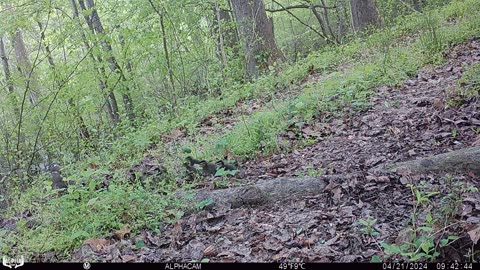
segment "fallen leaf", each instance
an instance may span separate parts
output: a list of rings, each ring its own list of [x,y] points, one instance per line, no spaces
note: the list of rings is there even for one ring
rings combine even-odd
[[[474,245],[476,245],[478,241],[480,238],[480,226],[477,226],[475,229],[468,231],[468,235],[469,235]]]
[[[132,231],[131,230],[128,225],[125,225],[123,228],[115,232],[114,231],[114,235],[120,240],[122,240],[126,237],[124,236],[128,234]]]
[[[123,264],[124,263],[129,262],[135,260],[137,257],[134,255],[124,255],[122,256],[121,256]]]
[[[89,240],[85,240],[83,244],[85,245],[89,245],[95,253],[96,252],[97,252],[105,249],[110,243],[108,240],[104,239],[87,239]]]

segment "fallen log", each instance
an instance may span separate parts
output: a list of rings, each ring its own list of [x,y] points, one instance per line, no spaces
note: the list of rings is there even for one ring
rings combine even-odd
[[[194,203],[199,203],[207,201],[211,201],[207,208],[221,207],[236,208],[246,205],[259,205],[274,202],[283,201],[289,199],[320,194],[324,191],[325,187],[332,181],[338,181],[340,182],[352,176],[344,175],[324,175],[326,176],[302,178],[280,178],[260,181],[256,184],[217,190],[206,190],[204,189],[196,191],[193,199]],[[185,197],[185,194],[180,195]]]
[[[419,174],[444,172],[449,173],[470,173],[472,172],[477,175],[480,175],[480,147],[472,147],[441,154],[425,158],[403,162],[393,164],[380,169],[378,168],[373,169],[373,171],[384,171],[396,173],[415,173]]]

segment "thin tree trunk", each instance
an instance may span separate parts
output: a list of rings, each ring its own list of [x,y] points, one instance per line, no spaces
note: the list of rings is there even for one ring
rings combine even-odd
[[[218,46],[218,50],[220,53],[220,57],[222,65],[221,70],[223,78],[224,76],[224,70],[228,65],[225,49],[223,33],[222,20],[219,7],[218,0],[216,0],[215,3],[215,12],[217,25],[218,39],[219,43]]]
[[[105,39],[102,36],[102,45],[103,49],[109,56],[107,59],[110,65],[111,71],[119,76],[123,83],[122,87],[125,89],[121,92],[126,112],[133,124],[135,117],[133,109],[133,104],[132,100],[130,96],[130,90],[126,83],[126,78],[124,73],[113,55],[112,45]],[[91,16],[90,17],[96,33],[99,35],[105,35],[105,32],[99,16],[95,5],[94,0],[86,0],[88,8],[92,10]],[[111,89],[110,96],[114,98],[113,92]],[[116,99],[115,104],[116,106]],[[118,113],[118,107],[117,110]]]
[[[335,43],[338,44],[339,42],[332,29],[332,27],[329,18],[328,9],[324,0],[321,0],[323,7],[323,12],[325,19],[326,24],[329,31],[330,35],[333,40],[335,40]]]
[[[10,69],[7,56],[6,55],[4,43],[3,41],[3,37],[0,37],[0,56],[2,63],[6,80],[7,86],[9,93],[14,93],[14,88],[11,80],[11,76]],[[16,108],[17,110],[19,109],[17,108]]]
[[[114,124],[118,124],[120,120],[119,118],[118,107],[115,95],[107,86],[106,79],[106,72],[102,65],[102,60],[100,57],[97,59],[91,54],[95,64],[96,62],[100,63],[99,71],[100,79],[100,88],[103,92],[107,92],[106,98],[106,102],[105,102],[107,113]],[[90,15],[84,15],[84,17],[90,30],[94,34],[94,28]],[[74,9],[74,16],[78,18],[78,10],[74,0],[72,0],[72,5]],[[83,0],[78,0],[79,5],[84,12],[86,11],[86,7]],[[82,33],[84,40],[84,44],[89,51],[90,47],[88,44],[88,41],[84,33]]]
[[[169,54],[166,37],[166,31],[164,21],[164,16],[163,11],[161,11],[156,7],[152,1],[153,0],[148,0],[151,6],[154,10],[159,16],[160,20],[160,24],[162,33],[162,39],[165,57],[166,59],[167,66],[170,82],[172,88],[173,98],[173,106],[175,109],[177,103],[176,96],[175,85],[173,69],[171,64],[171,60]]]

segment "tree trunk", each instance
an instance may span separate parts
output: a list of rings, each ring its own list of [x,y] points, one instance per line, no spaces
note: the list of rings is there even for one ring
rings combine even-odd
[[[124,82],[123,87],[123,91],[121,91],[122,97],[124,104],[125,109],[128,116],[133,123],[135,116],[133,109],[133,103],[130,94],[130,90],[126,83],[126,77],[123,71],[117,62],[113,55],[113,51],[111,45],[105,38],[101,37],[103,50],[110,56],[107,59],[110,65],[111,71],[119,76],[121,81]],[[86,0],[88,8],[92,10],[91,17],[91,21],[97,34],[102,36],[105,35],[105,32],[99,16],[97,12],[94,0]],[[111,96],[113,96],[113,90],[111,90]]]
[[[214,33],[218,38],[217,52],[221,61],[221,69],[222,75],[224,78],[224,69],[228,66],[227,55],[226,57],[225,46],[223,29],[222,22],[223,24],[222,19],[218,2],[218,0],[216,0],[215,3],[215,9],[214,7],[215,16],[214,25],[216,25],[216,27],[214,27]]]
[[[172,109],[176,109],[177,97],[176,98],[177,95],[175,89],[175,83],[173,69],[169,52],[167,44],[166,30],[164,22],[164,10],[160,10],[156,7],[152,1],[153,0],[148,0],[152,8],[157,14],[159,16],[162,35],[162,38],[163,46],[167,68],[169,76],[170,83],[172,88],[172,92],[173,104]]]
[[[18,30],[15,35],[14,41],[14,45],[15,53],[17,61],[17,67],[22,75],[26,81],[25,91],[30,91],[30,100],[31,104],[36,104],[38,97],[38,83],[34,72],[33,72],[31,63],[28,57],[28,53],[24,42],[22,32]]]
[[[244,50],[246,65],[246,75],[247,79],[250,79],[258,77],[262,71],[266,71],[272,65],[276,62],[284,62],[284,56],[277,46],[275,40],[273,29],[273,22],[267,17],[264,5],[262,0],[233,0],[231,1],[237,23],[240,30],[239,32],[243,42],[244,42]]]
[[[113,89],[109,89],[107,85],[107,81],[104,75],[107,73],[105,71],[102,66],[101,70],[103,75],[101,89],[107,91],[107,98],[106,107],[112,120],[113,124],[118,124],[120,121],[118,105]],[[96,31],[102,33],[103,33],[103,28],[101,24],[99,26],[98,23],[100,22],[98,16],[95,9],[93,9],[90,15],[83,15],[89,27],[94,35]],[[78,0],[80,6],[85,13],[87,9],[83,0]],[[97,60],[100,64],[101,67],[102,60],[99,56]],[[105,41],[103,41],[102,44],[103,45]]]
[[[239,55],[239,38],[235,28],[233,28],[234,23],[233,19],[230,14],[230,11],[219,9],[218,11],[221,22],[221,30],[223,34],[224,44],[226,48],[228,48],[232,49],[234,57]]]
[[[413,2],[414,9],[419,12],[421,12],[426,3],[425,4],[425,0],[412,0]]]
[[[381,20],[378,9],[375,4],[374,0],[351,0],[351,7],[353,26],[355,31],[361,31],[370,26],[377,26],[381,25]]]
[[[98,74],[99,79],[100,83],[100,89],[103,94],[107,91],[106,77],[105,73],[106,74],[105,70],[101,64],[99,68],[96,68],[96,62],[101,63],[101,59],[96,59],[94,55],[90,51],[91,49],[86,36],[82,29],[80,30],[84,45],[87,52],[92,59],[92,61]],[[109,117],[113,123],[118,123],[118,112],[115,112],[108,96],[105,96],[105,106],[106,112]],[[73,16],[79,23],[81,29],[81,23],[79,19],[79,15],[78,8],[76,4],[76,0],[71,0],[72,7],[73,11]],[[90,30],[93,32],[93,26],[90,21],[90,18],[85,14],[84,17]],[[86,8],[83,2],[83,0],[79,0],[79,4],[84,12]]]
[[[14,88],[11,79],[11,74],[7,56],[6,57],[5,47],[3,41],[3,37],[0,37],[0,56],[2,63],[6,81],[7,86],[9,93],[13,93],[14,92]]]

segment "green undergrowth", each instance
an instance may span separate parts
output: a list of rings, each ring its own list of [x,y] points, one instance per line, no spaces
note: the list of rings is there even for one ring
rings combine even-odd
[[[400,231],[394,243],[379,242],[383,255],[371,257],[371,262],[392,261],[429,262],[436,262],[440,260],[452,260],[441,252],[449,246],[463,256],[460,261],[469,262],[478,261],[479,253],[475,251],[474,244],[469,246],[462,242],[461,234],[466,234],[467,227],[464,222],[458,220],[458,209],[462,207],[464,199],[478,192],[478,188],[469,183],[449,175],[440,180],[442,187],[434,186],[423,180],[415,185],[409,184],[411,191],[413,210],[409,220],[406,220],[402,231]],[[373,242],[380,233],[375,230],[377,219],[369,216],[359,219],[359,231],[372,238]]]
[[[176,185],[165,183],[148,184],[142,183],[129,184],[115,178],[106,190],[97,184],[102,181],[99,177],[91,174],[90,181],[70,186],[64,195],[60,196],[57,191],[52,190],[50,181],[46,178],[36,181],[34,186],[26,192],[21,193],[8,214],[21,213],[20,218],[15,218],[17,221],[15,230],[8,232],[0,232],[5,235],[0,243],[0,253],[15,256],[23,255],[30,260],[50,251],[55,251],[60,260],[68,260],[72,251],[80,246],[85,240],[95,238],[103,238],[108,234],[122,229],[128,226],[134,234],[146,229],[162,234],[161,228],[166,224],[173,223],[183,215],[182,206],[174,196]]]

